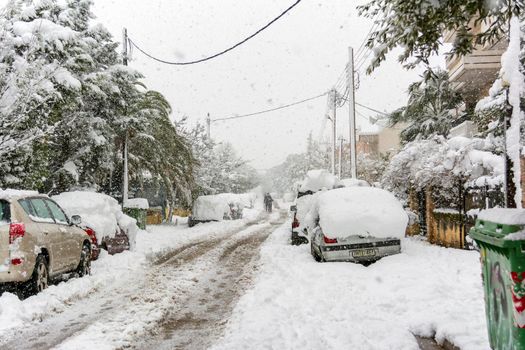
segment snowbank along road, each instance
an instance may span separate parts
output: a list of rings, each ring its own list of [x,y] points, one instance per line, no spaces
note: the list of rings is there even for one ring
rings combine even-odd
[[[186,244],[162,254],[152,255],[144,265],[133,273],[125,275],[116,283],[98,288],[82,298],[69,301],[66,308],[50,313],[19,328],[10,329],[1,334],[0,349],[112,349],[116,348],[195,349],[206,349],[218,338],[237,300],[250,284],[251,278],[256,270],[260,246],[271,232],[285,219],[277,213],[270,217],[215,235],[204,236],[197,241]],[[57,287],[67,288],[67,282]],[[208,229],[213,230],[214,225],[210,224]]]

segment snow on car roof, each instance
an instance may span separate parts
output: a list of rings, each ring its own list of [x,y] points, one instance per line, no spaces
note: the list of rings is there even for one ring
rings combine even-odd
[[[508,225],[525,225],[525,209],[505,208],[492,208],[490,209],[483,210],[478,214],[478,219],[481,220]]]
[[[70,217],[73,215],[80,215],[83,223],[94,230],[98,241],[101,243],[103,237],[114,237],[120,227],[128,236],[131,244],[133,247],[137,230],[136,221],[124,214],[117,200],[110,196],[100,193],[85,191],[74,191],[70,192],[65,192],[52,197],[66,212]]]
[[[305,192],[309,191],[316,192],[323,189],[331,189],[335,187],[339,184],[339,179],[334,175],[325,170],[326,169],[308,170],[306,177],[299,188],[299,192]]]
[[[146,209],[149,209],[149,204],[147,199],[145,198],[133,198],[131,199],[127,199],[124,205],[125,208]]]
[[[197,220],[222,220],[225,213],[229,213],[230,210],[229,203],[232,202],[232,194],[226,193],[221,194],[200,196],[195,200],[192,211],[192,217]]]
[[[11,189],[0,189],[0,199],[9,200],[13,198],[25,197],[39,195],[38,191],[21,190]],[[44,196],[46,195],[42,195],[40,196]]]
[[[400,238],[404,237],[408,221],[408,217],[400,202],[389,191],[371,187],[349,187],[327,191],[319,196],[309,215],[313,218],[319,218],[319,223],[325,236],[332,238],[340,238],[355,235],[361,235],[385,238],[393,237]]]
[[[368,182],[367,181],[354,178],[346,178],[340,180],[341,184],[345,187],[359,186],[368,187],[370,186]]]

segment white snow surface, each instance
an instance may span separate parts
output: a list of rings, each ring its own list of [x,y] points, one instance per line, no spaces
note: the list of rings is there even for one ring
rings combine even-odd
[[[126,208],[146,209],[149,209],[149,204],[147,199],[145,198],[134,198],[130,199],[127,199],[127,200],[124,206]]]
[[[160,305],[147,302],[130,301],[121,291],[140,280],[146,275],[152,261],[185,245],[212,238],[219,238],[231,231],[239,229],[256,220],[256,215],[250,215],[249,219],[202,224],[194,227],[166,225],[149,225],[147,231],[139,230],[135,250],[112,255],[102,251],[98,260],[92,262],[92,275],[81,278],[76,278],[51,286],[42,292],[23,300],[12,294],[7,292],[0,296],[0,338],[14,329],[40,323],[44,319],[66,311],[72,304],[85,303],[85,308],[89,308],[91,303],[107,302],[109,304],[117,299],[129,303],[135,303],[134,307],[115,311],[119,319],[119,324],[96,322],[82,332],[66,340],[57,348],[64,349],[113,349],[120,348],[122,344],[136,336],[136,333],[161,321],[163,317],[162,308],[169,308],[169,304],[173,302],[171,295],[166,296],[165,304]],[[178,283],[191,283],[186,276],[174,276]],[[147,293],[163,293],[152,286],[148,287],[154,289]],[[255,225],[250,227],[255,229],[259,226]],[[94,296],[96,300],[90,300]]]
[[[136,220],[124,214],[117,200],[107,195],[100,193],[84,191],[74,191],[70,192],[65,192],[52,197],[66,212],[69,217],[73,215],[81,215],[82,223],[94,230],[99,244],[101,243],[104,237],[114,237],[117,232],[121,229],[126,233],[129,239],[131,249],[135,248],[135,240],[138,229],[136,224]]]
[[[239,301],[226,327],[225,336],[211,349],[216,350],[257,348],[262,349],[350,349],[368,350],[389,349],[419,350],[413,335],[433,337],[440,343],[446,339],[463,350],[489,350],[478,252],[443,248],[413,239],[403,239],[401,253],[381,260],[367,267],[351,263],[316,263],[311,256],[308,246],[289,246],[289,221],[270,236],[262,247],[259,273],[254,286]]]
[[[525,209],[507,208],[492,208],[490,209],[482,210],[478,215],[478,219],[481,220],[508,225],[525,225]]]
[[[250,204],[253,207],[256,195],[255,193],[240,194],[228,193],[219,193],[221,194],[200,196],[195,200],[192,211],[192,218],[199,220],[214,220],[218,221],[223,220],[224,217],[228,217],[230,213],[230,204],[242,210],[246,204]]]
[[[501,68],[503,80],[509,85],[508,97],[509,103],[512,107],[512,114],[510,120],[510,126],[507,130],[506,135],[506,142],[507,154],[512,161],[513,179],[516,189],[514,199],[518,208],[522,207],[521,199],[522,194],[521,185],[521,161],[520,157],[521,153],[521,136],[520,127],[524,118],[521,108],[521,98],[525,92],[525,80],[521,70],[520,54],[521,48],[521,34],[520,21],[518,17],[513,15],[510,22],[509,44],[506,52],[502,55],[501,62],[502,68]]]
[[[316,192],[323,189],[332,189],[339,185],[339,179],[334,175],[325,170],[326,169],[308,170],[306,177],[302,183],[299,189],[300,192],[304,192],[309,191]]]
[[[360,235],[384,238],[393,237],[400,238],[404,237],[406,227],[408,223],[408,216],[400,202],[389,192],[382,189],[370,187],[349,187],[327,191],[318,196],[309,216],[314,220],[318,218],[324,235],[330,238],[342,238],[354,235]]]
[[[39,195],[38,191],[17,190],[15,189],[4,189],[4,190],[0,188],[0,199],[9,200],[14,197],[19,197],[30,196]]]
[[[366,187],[370,187],[370,184],[366,181],[353,178],[344,178],[346,179],[341,179],[340,182],[344,187],[350,187],[357,186]]]

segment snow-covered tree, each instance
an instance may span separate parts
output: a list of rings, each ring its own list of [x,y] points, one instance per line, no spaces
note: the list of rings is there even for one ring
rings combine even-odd
[[[177,188],[178,192],[187,192],[191,187],[192,180],[186,176],[186,169],[191,169],[193,160],[186,142],[169,120],[170,106],[160,94],[148,90],[140,81],[143,77],[139,72],[122,65],[116,49],[118,45],[104,26],[93,24],[92,0],[52,0],[40,1],[12,0],[7,5],[0,20],[0,186],[38,189],[45,192],[66,190],[75,187],[91,187],[114,195],[121,192],[123,143],[127,133],[130,143],[130,172],[133,180],[145,171],[170,183],[169,188]]]
[[[474,49],[475,45],[493,42],[502,35],[508,26],[510,17],[522,15],[525,8],[525,0],[512,0],[490,1],[478,0],[446,1],[424,0],[372,0],[363,5],[358,7],[360,14],[373,19],[378,25],[377,29],[372,31],[370,38],[366,45],[374,54],[369,71],[377,67],[385,60],[387,53],[397,47],[401,47],[403,51],[398,60],[410,69],[421,63],[428,64],[429,57],[440,52],[441,44],[441,38],[446,31],[455,31],[456,33],[450,54],[463,55],[469,53]],[[489,23],[479,32],[474,24],[483,23]]]
[[[316,141],[313,139],[311,132],[308,137],[306,150],[304,153],[296,154],[292,154],[288,156],[283,163],[268,170],[266,176],[271,185],[271,189],[277,191],[284,192],[293,190],[296,183],[304,179],[308,170],[319,169],[330,169],[330,163],[329,152]]]
[[[395,125],[399,123],[406,123],[407,127],[401,132],[400,137],[403,142],[413,141],[417,138],[428,138],[435,135],[440,135],[447,136],[454,120],[449,111],[456,108],[463,102],[461,96],[451,85],[447,71],[440,70],[434,71],[427,70],[422,80],[411,84],[408,90],[409,98],[405,106],[391,113],[389,117],[389,121],[391,125]]]
[[[248,191],[257,186],[260,181],[257,171],[241,158],[230,143],[216,143],[215,141],[208,139],[205,128],[202,124],[198,123],[194,127],[183,131],[190,143],[191,147],[196,163],[193,169],[195,184],[193,196],[222,193],[228,192],[237,193],[243,193]]]

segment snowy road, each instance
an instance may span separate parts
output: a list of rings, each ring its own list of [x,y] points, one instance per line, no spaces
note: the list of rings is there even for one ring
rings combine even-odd
[[[122,275],[115,282],[99,286],[83,297],[70,301],[64,300],[65,307],[59,310],[53,310],[38,320],[7,330],[1,334],[0,345],[2,349],[84,349],[144,348],[167,349],[206,348],[219,336],[237,300],[249,285],[255,268],[260,245],[282,220],[275,215],[271,224],[267,218],[215,234],[204,235],[200,239],[151,256],[145,264]],[[67,284],[80,280],[60,284],[56,287],[67,288]]]

